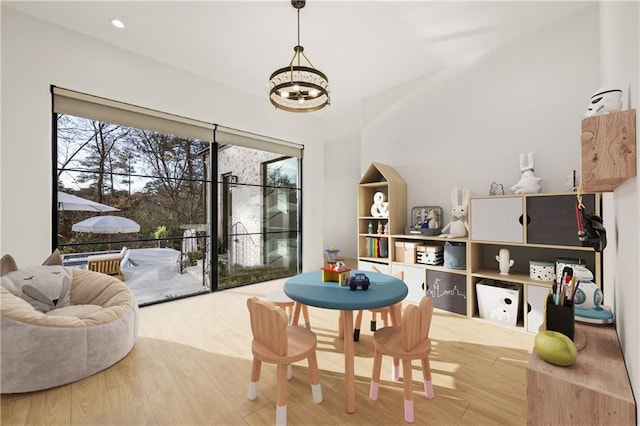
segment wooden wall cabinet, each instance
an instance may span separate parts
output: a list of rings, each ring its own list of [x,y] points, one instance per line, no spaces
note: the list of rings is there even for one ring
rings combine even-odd
[[[586,118],[582,120],[581,150],[582,154],[582,183],[584,191],[595,192],[608,192],[612,191],[629,178],[636,175],[636,150],[636,109],[623,111]]]

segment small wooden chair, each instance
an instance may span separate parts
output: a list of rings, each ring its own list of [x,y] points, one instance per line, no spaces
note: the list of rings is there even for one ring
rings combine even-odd
[[[377,315],[380,314],[385,327],[389,326],[389,318],[391,309],[396,309],[399,313],[401,309],[402,301],[392,306],[373,309],[369,310],[371,313],[370,331],[375,332],[377,328]],[[357,314],[354,323],[354,328],[353,337],[354,341],[359,341],[363,311],[361,309]],[[404,271],[400,271],[393,276],[404,281]],[[381,273],[381,271],[374,266],[371,267],[373,272]]]
[[[291,325],[299,325],[292,323],[293,319],[293,314],[295,303],[299,303],[293,300],[286,295],[283,290],[276,290],[267,294],[265,298],[279,307],[284,309],[287,312]],[[305,327],[310,330],[310,320],[307,305],[300,304],[305,323]]]
[[[411,360],[421,359],[425,394],[428,399],[434,397],[429,358],[431,350],[431,342],[428,337],[433,313],[433,299],[425,295],[418,306],[412,305],[407,306],[403,314],[400,327],[386,327],[376,331],[373,336],[374,346],[374,359],[369,399],[377,400],[379,387],[380,373],[383,354],[392,356],[394,360],[392,375],[394,381],[399,379],[399,359],[403,359],[404,389],[404,418],[406,422],[414,423],[414,406],[412,386],[412,367]]]
[[[291,364],[307,357],[309,368],[313,402],[319,403],[323,400],[319,376],[316,353],[317,340],[315,334],[306,328],[288,325],[288,318],[284,310],[267,301],[252,297],[247,300],[253,338],[252,344],[253,362],[248,395],[249,400],[255,400],[257,396],[262,362],[277,364],[276,417],[276,425],[287,425],[287,380],[291,378]]]

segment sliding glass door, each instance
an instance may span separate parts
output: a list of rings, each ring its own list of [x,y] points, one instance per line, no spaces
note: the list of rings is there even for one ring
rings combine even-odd
[[[300,260],[300,187],[299,183],[300,159],[266,151],[231,145],[221,145],[218,150],[219,191],[218,196],[218,233],[219,237],[218,258],[218,288],[225,288],[293,275],[298,272]]]

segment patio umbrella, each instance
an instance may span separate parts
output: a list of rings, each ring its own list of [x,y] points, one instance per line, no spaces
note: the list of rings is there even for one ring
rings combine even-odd
[[[106,234],[127,233],[139,232],[141,226],[134,221],[125,217],[119,216],[105,215],[107,216],[95,216],[76,223],[72,227],[72,231],[81,232]]]
[[[120,211],[114,207],[113,207],[80,197],[60,191],[58,191],[57,200],[58,210],[65,211],[83,211],[106,212]]]

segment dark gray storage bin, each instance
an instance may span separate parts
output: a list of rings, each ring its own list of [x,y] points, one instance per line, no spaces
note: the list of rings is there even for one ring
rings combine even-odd
[[[458,273],[451,273],[433,270],[426,270],[427,295],[433,298],[434,303],[434,307],[463,315],[467,315],[466,275]]]

